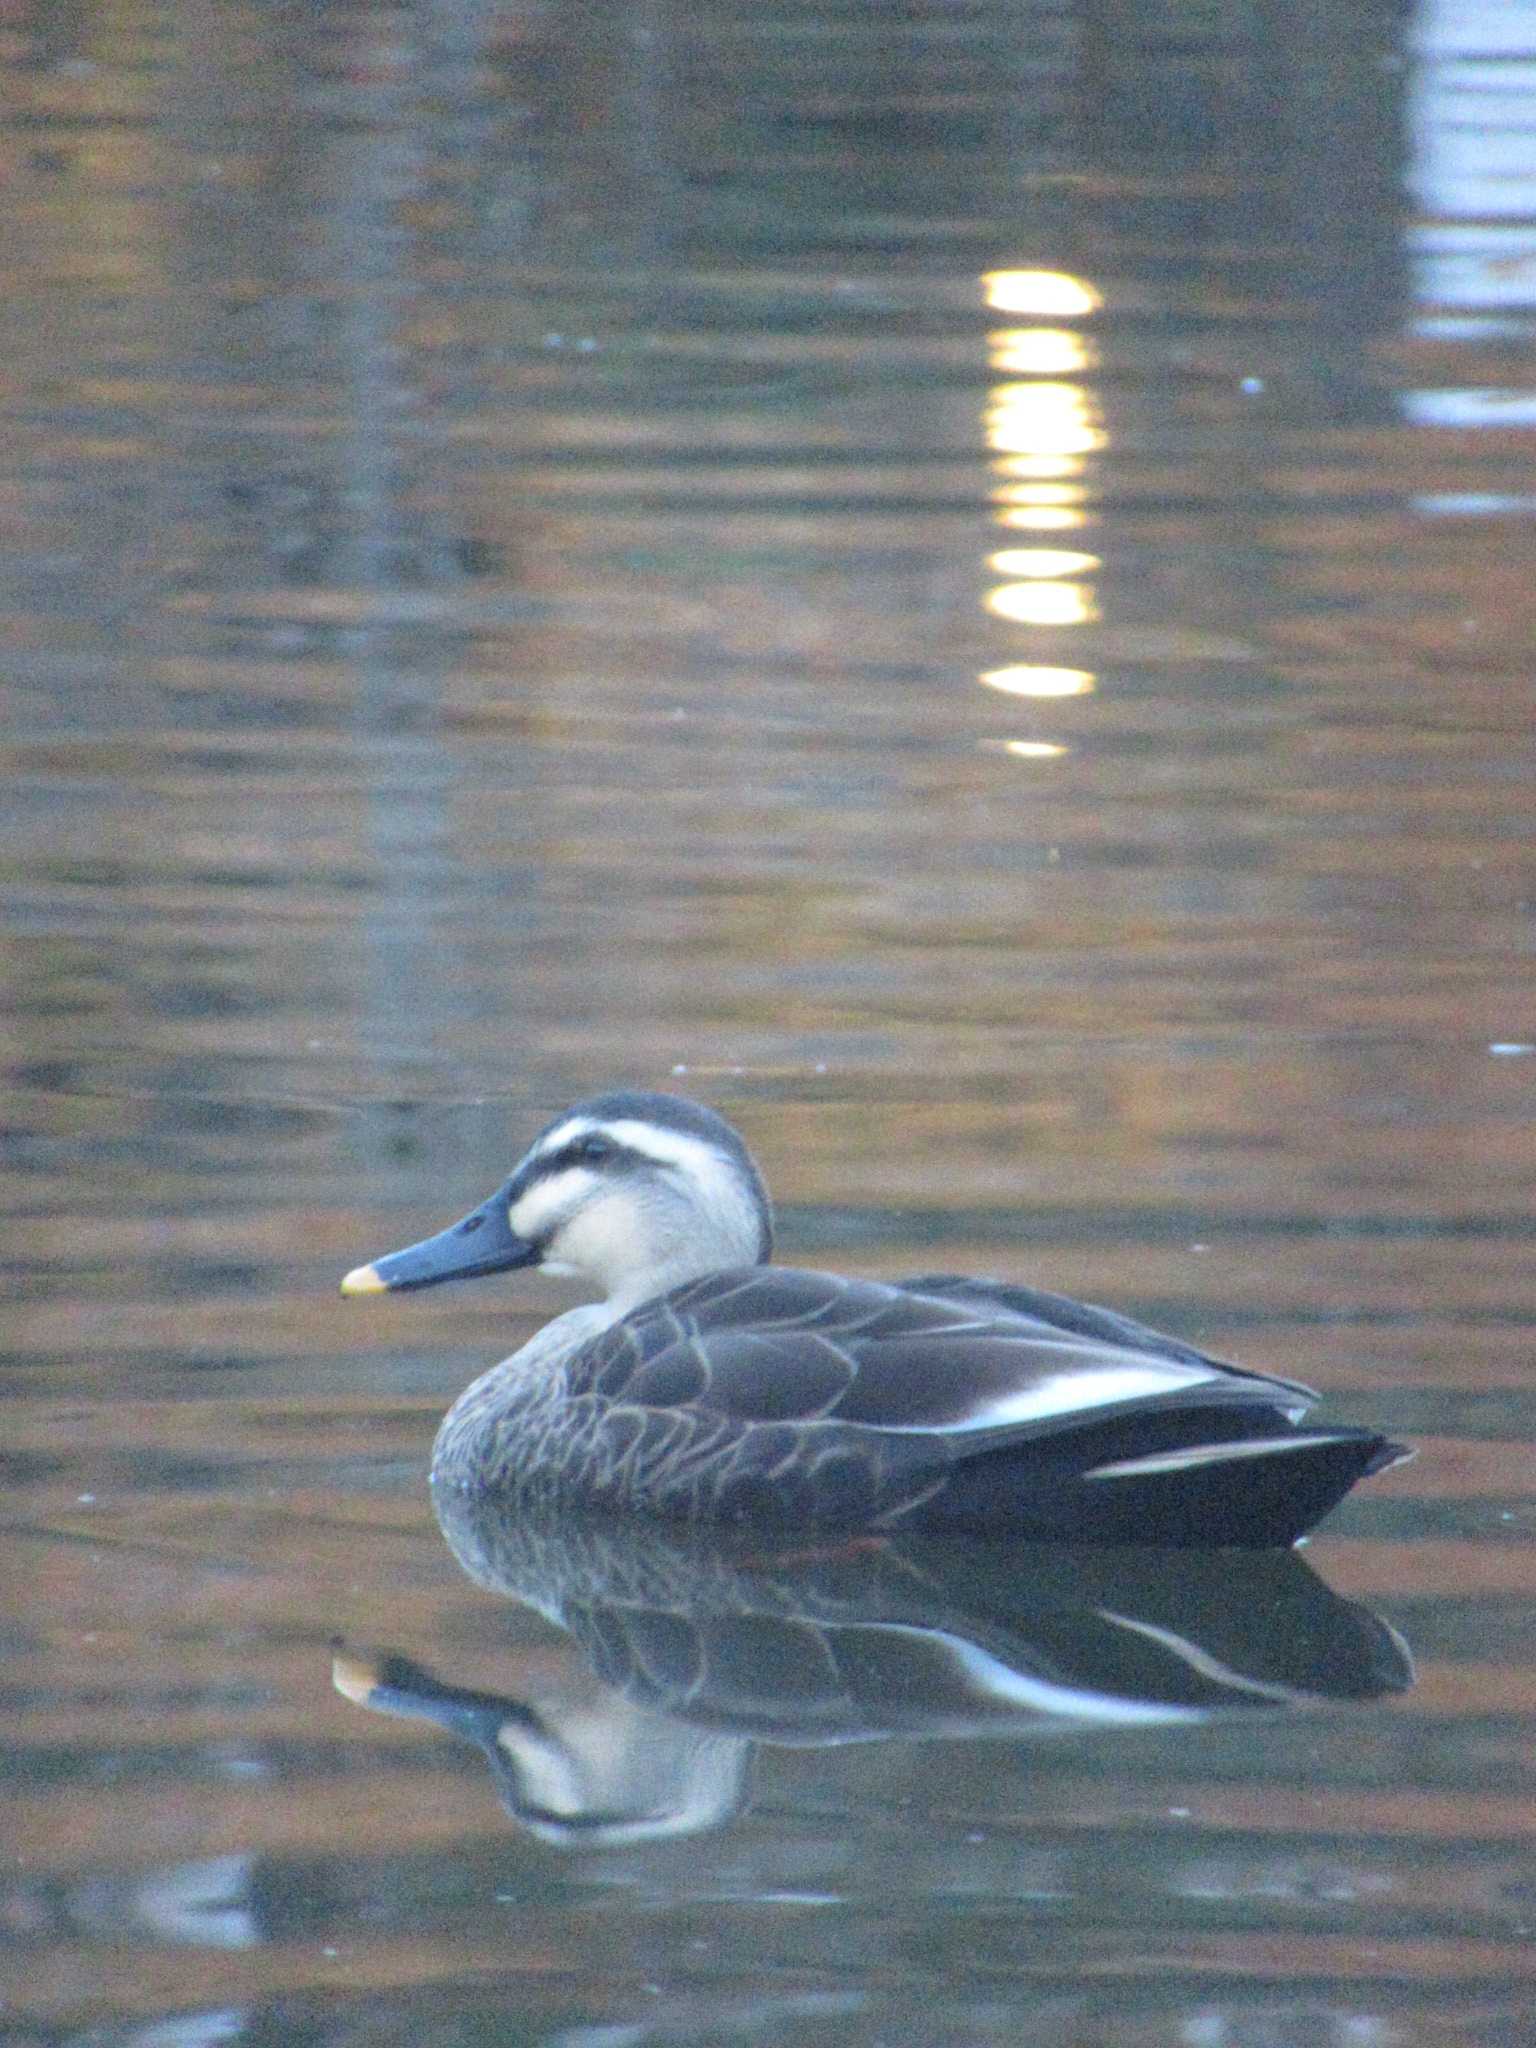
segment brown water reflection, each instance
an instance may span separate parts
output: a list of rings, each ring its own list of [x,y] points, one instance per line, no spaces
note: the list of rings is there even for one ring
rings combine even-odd
[[[1531,2032],[1532,1326],[1532,365],[1536,23],[1525,4],[1182,9],[1008,0],[891,9],[335,4],[18,0],[0,13],[6,236],[0,255],[0,985],[5,1712],[4,2021],[18,2041],[796,2042],[1505,2046]],[[331,1638],[393,1644],[470,1686],[550,1674],[568,1653],[533,1613],[487,1615],[431,1528],[423,1475],[434,1418],[458,1386],[555,1302],[551,1289],[340,1314],[335,1273],[478,1196],[538,1116],[599,1086],[675,1073],[745,1126],[783,1200],[789,1254],[878,1274],[960,1265],[1069,1288],[1326,1388],[1335,1411],[1420,1444],[1419,1460],[1355,1497],[1308,1555],[1413,1643],[1420,1683],[1405,1699],[1271,1726],[762,1754],[747,1810],[712,1836],[569,1857],[508,1833],[477,1759],[330,1693]]]

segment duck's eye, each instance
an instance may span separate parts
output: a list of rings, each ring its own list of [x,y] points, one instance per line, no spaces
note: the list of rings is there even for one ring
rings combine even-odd
[[[576,1157],[582,1164],[599,1165],[610,1159],[614,1153],[614,1147],[607,1139],[594,1135],[583,1138],[576,1149]]]

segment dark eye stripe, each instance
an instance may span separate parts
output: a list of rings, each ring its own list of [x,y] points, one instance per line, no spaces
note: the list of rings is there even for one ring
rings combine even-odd
[[[602,1166],[635,1157],[610,1139],[590,1134],[572,1140],[556,1152],[542,1157],[537,1163],[537,1171],[541,1176],[558,1172],[580,1165]]]
[[[537,1156],[527,1168],[531,1178],[541,1178],[584,1165],[600,1169],[641,1168],[653,1173],[687,1172],[682,1162],[657,1156],[643,1149],[625,1144],[605,1134],[589,1133],[570,1140],[556,1151]]]

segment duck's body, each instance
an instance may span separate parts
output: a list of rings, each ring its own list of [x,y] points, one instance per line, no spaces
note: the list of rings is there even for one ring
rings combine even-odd
[[[740,1138],[712,1112],[676,1097],[621,1093],[578,1105],[545,1131],[503,1189],[452,1230],[347,1276],[347,1292],[409,1287],[530,1263],[591,1278],[609,1297],[556,1318],[518,1352],[473,1383],[444,1418],[433,1455],[433,1483],[529,1501],[565,1501],[698,1521],[739,1521],[782,1529],[950,1527],[1049,1539],[1270,1547],[1292,1544],[1361,1478],[1404,1455],[1381,1437],[1359,1430],[1299,1426],[1315,1396],[1299,1385],[1234,1368],[1111,1312],[1034,1290],[948,1276],[885,1284],[771,1266],[768,1197]]]

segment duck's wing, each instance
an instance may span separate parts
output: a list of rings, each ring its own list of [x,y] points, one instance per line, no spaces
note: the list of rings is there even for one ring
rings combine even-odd
[[[1292,1421],[1312,1397],[1286,1383],[1241,1372],[1195,1353],[1140,1344],[1105,1311],[1085,1311],[1081,1327],[1018,1308],[982,1290],[925,1291],[784,1268],[749,1268],[690,1283],[632,1312],[583,1347],[566,1367],[568,1392],[642,1409],[703,1412],[739,1424],[838,1424],[886,1434],[997,1442],[1046,1435],[1132,1412],[1244,1407]]]
[[[898,1283],[912,1292],[999,1310],[1022,1324],[1037,1325],[1043,1330],[1095,1340],[1187,1364],[1219,1367],[1221,1371],[1287,1390],[1307,1406],[1319,1399],[1315,1391],[1302,1383],[1237,1367],[1124,1314],[1050,1291],[969,1276],[944,1274],[919,1276]]]

